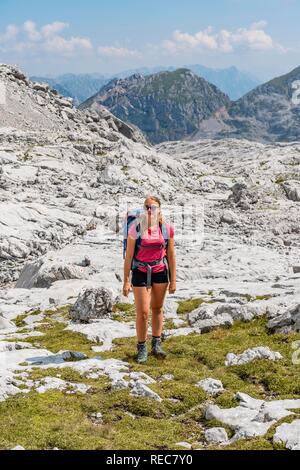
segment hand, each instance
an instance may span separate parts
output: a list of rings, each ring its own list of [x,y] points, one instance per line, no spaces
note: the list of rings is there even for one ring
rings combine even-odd
[[[171,294],[175,293],[176,289],[176,281],[171,281],[169,285],[169,293]]]
[[[123,285],[123,295],[126,297],[128,297],[130,290],[131,286],[130,282],[125,282]]]

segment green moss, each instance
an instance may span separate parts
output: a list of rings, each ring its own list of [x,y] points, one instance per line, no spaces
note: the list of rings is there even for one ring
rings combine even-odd
[[[285,177],[282,175],[280,175],[276,177],[275,183],[277,184],[281,184],[285,181]]]
[[[26,322],[25,324],[24,319],[29,315],[25,314],[21,314],[23,315],[19,315],[13,320],[16,326],[22,328],[20,327],[26,326]]]
[[[44,324],[39,326],[38,331],[42,332],[44,335],[38,338],[38,342],[41,348],[45,348],[56,354],[61,350],[70,350],[82,352],[91,357],[99,355],[92,350],[92,346],[95,346],[95,343],[87,339],[85,335],[67,330],[65,324],[48,318],[48,321]],[[33,344],[37,342],[37,337],[34,336],[26,338],[26,342],[29,342]]]
[[[195,299],[191,299],[178,301],[178,306],[177,313],[180,314],[185,314],[190,312],[194,310],[200,306],[201,304],[205,302],[203,299],[199,298],[193,298]]]
[[[50,317],[56,314],[58,314],[66,318],[70,317],[69,316],[69,313],[70,305],[66,305],[61,307],[57,309],[52,309],[46,310],[42,312],[38,309],[33,311],[30,311],[24,314],[18,315],[14,320],[16,326],[21,328],[22,327],[26,326],[26,324],[24,320],[29,316],[33,316],[38,315],[42,313],[45,317],[46,321]]]
[[[116,303],[113,307],[113,311],[119,311],[128,312],[132,311],[133,308],[134,310],[134,305],[129,303]]]
[[[267,300],[273,297],[273,295],[271,294],[266,294],[262,295],[252,296],[249,294],[240,294],[240,297],[244,298],[249,302],[253,302],[259,300]]]
[[[171,329],[175,329],[176,327],[176,326],[173,320],[171,319],[166,319],[165,321],[164,319],[164,323],[163,325],[165,330]]]
[[[33,367],[29,373],[28,378],[30,380],[40,380],[46,377],[58,377],[62,379],[62,380],[79,383],[87,383],[87,379],[81,376],[77,371],[73,369],[68,367],[60,368],[50,368],[44,369],[37,367]],[[91,380],[90,383],[94,383]]]
[[[116,303],[113,307],[113,313],[112,318],[113,320],[126,322],[135,320],[136,315],[135,312],[135,306],[134,304],[126,303]]]
[[[107,383],[103,380],[92,392],[85,395],[76,393],[76,397],[56,391],[50,391],[43,394],[32,392],[27,395],[19,395],[0,403],[1,420],[0,425],[0,445],[2,449],[9,449],[18,443],[28,449],[47,449],[55,447],[63,449],[168,449],[178,441],[187,439],[190,431],[187,425],[175,421],[164,409],[165,406],[150,399],[132,397],[127,390],[108,392]],[[103,416],[103,425],[94,426],[89,417],[93,412],[101,412]],[[129,417],[128,412],[133,414],[136,418]]]
[[[266,294],[264,295],[259,295],[255,297],[255,300],[267,300],[273,297],[271,294]]]
[[[222,450],[243,450],[247,451],[252,450],[274,450],[274,448],[271,442],[266,439],[262,437],[255,437],[257,438],[247,439],[242,439],[232,444],[225,447],[222,447]],[[216,450],[216,449],[220,450],[220,447],[208,447],[208,450]]]

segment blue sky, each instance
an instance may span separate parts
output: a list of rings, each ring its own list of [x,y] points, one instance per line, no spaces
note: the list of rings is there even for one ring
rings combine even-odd
[[[74,1],[0,0],[0,62],[19,64],[27,74],[56,74],[68,72],[87,72],[110,73],[147,66],[168,65],[201,64],[211,67],[222,68],[234,65],[243,70],[248,70],[263,80],[284,73],[300,65],[300,40],[298,36],[300,13],[300,2],[296,0],[223,0],[208,1],[196,0],[97,0]]]

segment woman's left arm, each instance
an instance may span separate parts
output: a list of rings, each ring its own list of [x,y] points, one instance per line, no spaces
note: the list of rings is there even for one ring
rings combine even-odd
[[[176,289],[176,258],[175,253],[174,238],[170,238],[168,242],[167,253],[168,262],[169,266],[170,276],[169,293],[175,293]]]

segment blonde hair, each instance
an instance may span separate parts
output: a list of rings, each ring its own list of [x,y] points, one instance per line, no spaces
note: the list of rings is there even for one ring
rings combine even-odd
[[[161,208],[161,201],[157,196],[149,195],[145,198],[144,203],[144,205],[146,201],[150,199],[158,203],[159,207],[159,215],[158,222],[161,224],[165,223],[165,219],[162,213]],[[148,227],[148,215],[145,213],[140,216],[139,221],[141,225],[141,229],[143,233]]]

